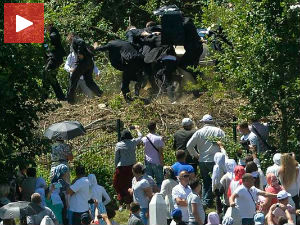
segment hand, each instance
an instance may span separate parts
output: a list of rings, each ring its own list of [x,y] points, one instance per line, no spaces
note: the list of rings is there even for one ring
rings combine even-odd
[[[296,215],[300,215],[300,209],[297,209],[296,211]]]
[[[134,125],[135,129],[138,130],[140,129],[139,125]]]
[[[95,50],[97,47],[99,47],[99,46],[98,42],[94,42],[93,46]]]
[[[74,68],[71,68],[70,71],[71,73],[74,72]]]
[[[94,204],[95,208],[98,208],[98,201],[96,200],[94,200]]]
[[[231,207],[235,208],[233,207],[235,207],[235,203],[231,203],[230,206]]]

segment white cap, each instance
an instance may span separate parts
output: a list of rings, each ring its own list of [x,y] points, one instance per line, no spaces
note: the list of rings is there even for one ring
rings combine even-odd
[[[278,200],[282,200],[287,198],[291,196],[291,194],[290,194],[284,190],[280,191],[277,195],[277,198]]]
[[[211,115],[207,114],[205,115],[204,115],[200,121],[201,122],[212,122],[213,121],[213,117]]]
[[[184,118],[182,121],[182,126],[191,126],[193,123],[193,121],[189,118]]]

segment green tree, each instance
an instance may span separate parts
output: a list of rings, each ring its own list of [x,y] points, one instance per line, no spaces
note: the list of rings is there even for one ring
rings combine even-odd
[[[277,140],[277,144],[281,151],[294,150],[297,145],[299,146],[299,118],[300,114],[299,110],[300,90],[300,68],[299,59],[300,47],[299,38],[300,30],[299,9],[292,9],[291,7],[298,2],[294,0],[283,0],[279,1],[267,0],[260,1],[252,0],[245,1],[239,0],[233,0],[232,5],[226,4],[219,5],[211,3],[204,13],[203,21],[207,26],[213,23],[220,25],[224,28],[224,32],[233,43],[234,47],[233,49],[223,43],[224,53],[214,55],[219,62],[215,71],[217,79],[225,81],[228,89],[234,88],[248,100],[248,104],[244,105],[241,109],[244,114],[248,113],[247,117],[263,117],[268,116],[274,119],[273,123]]]
[[[24,162],[30,163],[34,161],[34,156],[42,152],[48,142],[41,139],[40,135],[37,131],[38,116],[49,111],[55,107],[54,105],[43,101],[41,96],[42,92],[40,79],[43,69],[43,52],[40,44],[4,44],[3,35],[3,26],[0,30],[0,40],[1,44],[0,49],[0,97],[0,128],[0,182],[5,182],[13,175],[13,171],[19,163]],[[0,11],[3,13],[3,5],[1,3]],[[2,13],[0,21],[4,25]]]

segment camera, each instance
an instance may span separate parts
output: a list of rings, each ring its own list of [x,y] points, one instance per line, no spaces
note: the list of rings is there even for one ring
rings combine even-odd
[[[249,152],[249,148],[250,142],[249,140],[241,140],[240,143],[244,149],[248,152]]]

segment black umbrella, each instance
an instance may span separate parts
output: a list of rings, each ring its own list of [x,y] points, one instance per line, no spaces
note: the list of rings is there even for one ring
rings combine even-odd
[[[63,121],[63,122],[52,124],[46,131],[44,135],[45,136],[50,139],[69,140],[81,135],[84,135],[86,132],[83,126],[80,122],[76,121]]]

